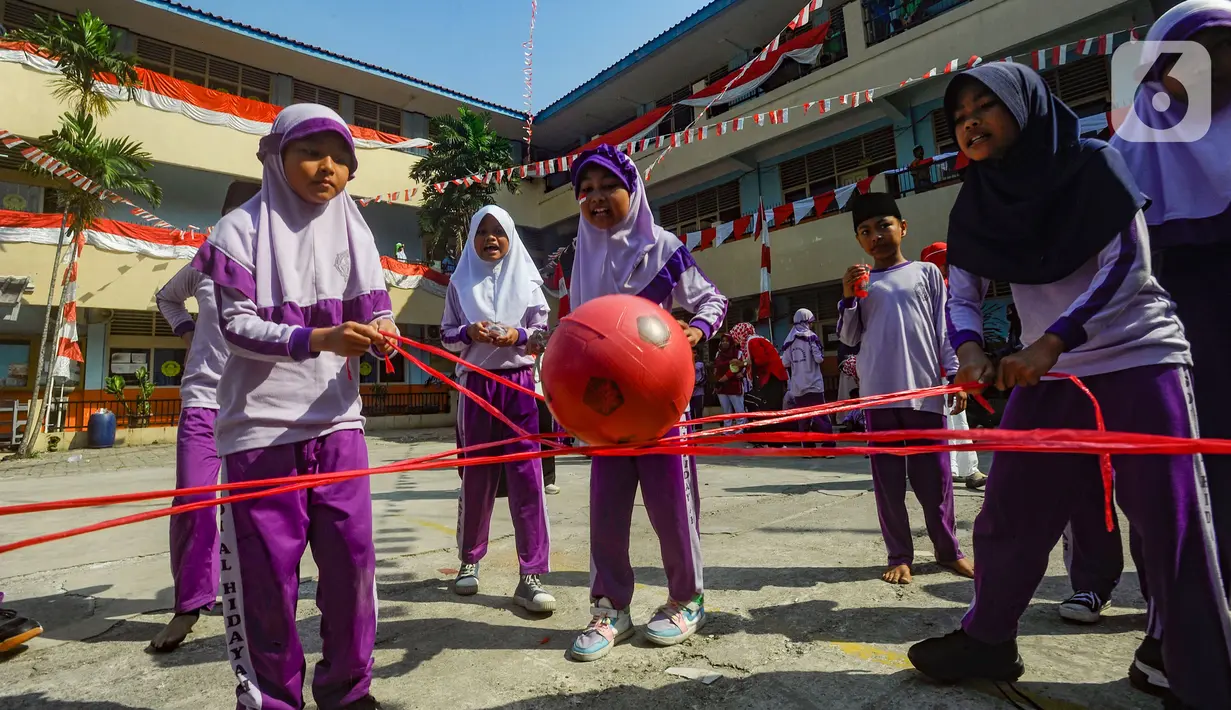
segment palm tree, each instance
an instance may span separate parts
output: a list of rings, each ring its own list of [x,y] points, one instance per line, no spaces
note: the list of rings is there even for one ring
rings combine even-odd
[[[49,57],[55,60],[61,76],[53,81],[55,98],[72,105],[78,117],[90,114],[100,116],[109,116],[112,100],[97,90],[101,85],[111,83],[100,81],[100,76],[110,75],[121,88],[131,92],[138,82],[135,58],[117,51],[116,38],[109,26],[88,10],[71,20],[56,15],[49,17],[37,15],[32,28],[15,30],[6,35],[6,39],[32,43],[45,50]]]
[[[130,93],[138,80],[135,57],[118,52],[111,28],[87,10],[70,21],[60,17],[36,17],[34,27],[10,32],[5,38],[34,43],[56,61],[60,76],[53,81],[53,96],[71,106],[73,111],[62,116],[60,129],[39,140],[45,151],[107,189],[133,193],[157,205],[161,197],[160,188],[142,174],[150,167],[150,157],[139,144],[124,138],[103,139],[98,133],[92,117],[110,114],[112,99],[99,90],[105,82],[99,78],[110,74],[116,84]],[[54,260],[33,387],[33,399],[29,410],[26,431],[18,455],[31,455],[43,422],[44,396],[40,396],[40,383],[46,378],[50,390],[50,376],[45,374],[44,363],[54,350],[49,351],[49,338],[55,281],[67,233],[74,239],[104,213],[104,206],[95,195],[90,195],[65,183],[64,215]],[[62,290],[54,334],[58,335],[63,315],[62,308],[66,291]],[[37,171],[41,169],[27,163],[27,168]]]
[[[491,114],[476,112],[460,106],[457,115],[444,115],[432,118],[431,125],[434,145],[428,155],[411,168],[410,177],[426,186],[455,179],[484,174],[508,167],[511,157],[509,141],[496,134],[490,124]],[[478,209],[491,203],[501,185],[493,183],[474,183],[469,187],[449,184],[442,193],[432,189],[425,190],[424,203],[419,215],[420,228],[423,234],[425,260],[432,261],[434,256],[447,254],[456,258],[464,247],[470,218]],[[503,183],[507,189],[515,194],[521,183],[515,175]]]
[[[99,134],[93,117],[88,114],[82,117],[68,113],[62,115],[60,128],[39,140],[43,150],[107,190],[134,195],[157,207],[161,200],[161,188],[144,174],[152,166],[152,156],[143,149],[142,145],[126,137],[106,138]],[[66,184],[61,193],[69,244],[74,243],[79,235],[105,214],[105,204],[98,196]],[[41,426],[46,395],[39,397],[39,380],[45,376],[44,360],[56,352],[47,341],[52,295],[50,292],[44,325],[44,335],[37,362],[34,399],[28,413],[26,433],[17,454],[30,455]],[[66,299],[68,283],[66,279],[61,291],[55,329],[51,331],[57,338],[63,323],[63,305]],[[75,248],[71,253],[70,269],[78,254]],[[53,270],[53,284],[59,260],[58,255]],[[26,164],[33,170],[43,170],[31,164]],[[47,377],[47,392],[50,392],[50,377]]]

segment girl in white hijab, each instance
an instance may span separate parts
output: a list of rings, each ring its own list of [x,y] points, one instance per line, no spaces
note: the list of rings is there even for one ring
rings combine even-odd
[[[546,331],[549,309],[541,288],[543,282],[507,211],[494,205],[480,209],[471,220],[468,239],[448,288],[442,325],[442,344],[472,364],[490,370],[531,391],[535,388],[533,369],[536,353],[529,346],[532,332]],[[457,531],[461,566],[453,587],[457,595],[474,595],[479,589],[479,563],[487,551],[490,522],[502,474],[506,482],[520,568],[520,581],[514,594],[515,602],[532,612],[553,612],[556,601],[541,585],[538,576],[549,571],[549,534],[541,463],[537,460],[463,467]],[[538,408],[534,398],[458,365],[458,382],[500,410],[508,419],[530,434],[539,433]],[[516,434],[469,399],[462,398],[457,423],[458,447],[465,447],[512,438]],[[540,450],[537,442],[521,441],[474,451],[468,456],[490,456]]]

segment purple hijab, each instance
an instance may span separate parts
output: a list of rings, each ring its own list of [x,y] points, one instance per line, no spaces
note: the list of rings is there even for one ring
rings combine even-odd
[[[656,225],[646,194],[645,186],[635,165],[628,156],[609,145],[602,146],[582,153],[576,161],[572,176],[574,186],[577,191],[583,171],[591,165],[599,165],[610,171],[625,184],[631,194],[630,211],[622,222],[611,230],[601,230],[590,224],[584,217],[580,217],[575,259],[570,287],[570,307],[574,309],[586,302],[605,295],[620,294],[640,295],[684,245],[677,237]]]
[[[288,142],[322,131],[337,131],[353,147],[353,139],[345,122],[333,110],[314,104],[298,104],[283,109],[274,121],[271,134],[261,140],[258,157],[264,165],[261,189],[259,194],[221,220],[193,260],[193,266],[222,286],[235,289],[254,302],[263,318],[286,324],[326,327],[349,321],[367,323],[373,320],[373,312],[391,310],[374,237],[354,202],[345,191],[323,205],[307,203],[292,190],[284,172],[282,154]]]
[[[1144,214],[1150,227],[1168,226],[1156,234],[1155,246],[1168,246],[1183,242],[1207,243],[1231,239],[1231,229],[1204,229],[1194,224],[1191,230],[1184,229],[1183,221],[1205,219],[1222,215],[1231,204],[1231,110],[1230,105],[1218,109],[1205,136],[1191,142],[1146,142],[1135,140],[1131,116],[1110,143],[1121,153],[1142,190],[1153,202]],[[1201,30],[1214,27],[1231,28],[1231,3],[1226,0],[1187,0],[1162,15],[1147,34],[1147,41],[1185,41]],[[1132,112],[1146,126],[1157,129],[1178,125],[1186,108],[1176,102],[1164,112],[1153,109],[1154,96],[1164,91],[1158,71],[1153,71],[1143,81],[1136,94]]]

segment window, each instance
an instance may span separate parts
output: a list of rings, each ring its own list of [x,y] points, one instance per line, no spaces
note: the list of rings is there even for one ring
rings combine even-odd
[[[0,209],[11,211],[16,211],[34,213],[42,213],[44,200],[44,188],[40,186],[30,185],[0,181]]]
[[[780,165],[780,174],[784,202],[792,202],[812,196],[816,196],[845,185],[852,184],[871,175],[896,167],[896,152],[893,127],[888,126],[787,161]]]
[[[170,325],[156,311],[139,311],[117,310],[113,314],[109,327],[109,335],[172,337],[176,337]]]
[[[360,384],[374,384],[378,383],[391,384],[402,384],[406,382],[406,360],[400,357],[391,357],[394,372],[390,373],[386,372],[386,366],[383,358],[378,359],[369,353],[362,356],[360,362]]]
[[[187,353],[186,348],[154,348],[153,353],[153,364],[152,375],[155,386],[173,386],[177,387],[181,384]]]
[[[264,102],[270,102],[272,83],[272,75],[268,72],[210,55],[163,42],[135,34],[137,59],[141,66],[200,86]]]
[[[694,112],[692,106],[680,105],[675,105],[664,117],[658,126],[657,135],[669,135],[684,130],[694,119]],[[692,85],[681,88],[672,93],[657,100],[654,105],[659,108],[676,104],[680,101],[687,98],[693,94]]]
[[[125,380],[125,386],[137,386],[138,384],[135,374],[140,368],[150,368],[150,349],[140,348],[111,348],[109,356],[108,376],[119,375]]]
[[[676,234],[683,234],[713,227],[715,224],[736,220],[741,214],[739,182],[736,180],[680,199],[661,206],[659,223],[666,229]]]
[[[354,125],[396,135],[401,135],[401,110],[388,106],[356,98],[354,112]]]
[[[2,23],[7,30],[24,29],[34,28],[36,16],[50,17],[56,15],[67,19],[72,19],[73,15],[60,12],[17,0],[8,0],[4,5],[3,21]]]
[[[340,107],[340,93],[335,91],[297,80],[293,80],[293,87],[292,104],[311,103],[322,105],[337,111]]]
[[[0,387],[24,388],[28,386],[29,379],[31,343],[27,342],[11,343],[0,343]]]
[[[949,120],[945,113],[944,108],[934,110],[931,114],[931,118],[933,126],[933,131],[934,143],[936,147],[936,154],[940,154],[957,150],[957,144],[951,128]]]
[[[1099,56],[1085,58],[1078,61],[1041,72],[1041,76],[1045,79],[1054,94],[1081,115],[1106,112],[1109,108],[1110,94],[1110,74],[1109,63],[1106,57]]]

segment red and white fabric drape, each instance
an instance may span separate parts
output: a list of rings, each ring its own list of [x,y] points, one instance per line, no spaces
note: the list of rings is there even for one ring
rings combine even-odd
[[[83,231],[77,235],[69,252],[69,263],[66,269],[63,283],[65,287],[60,328],[57,339],[56,353],[51,372],[52,377],[68,378],[71,374],[71,361],[84,362],[84,357],[79,347],[77,327],[77,274],[79,258],[86,242],[86,237]]]
[[[754,60],[678,103],[685,105],[704,108],[721,95],[720,103],[734,102],[749,97],[768,80],[788,58],[802,64],[814,64],[819,58],[831,24],[826,22],[787,42],[780,44],[777,38]]]
[[[760,286],[760,294],[758,314],[758,320],[772,319],[771,288],[770,282],[771,268],[770,233],[765,207],[762,199],[758,208],[757,222],[761,245]]]

